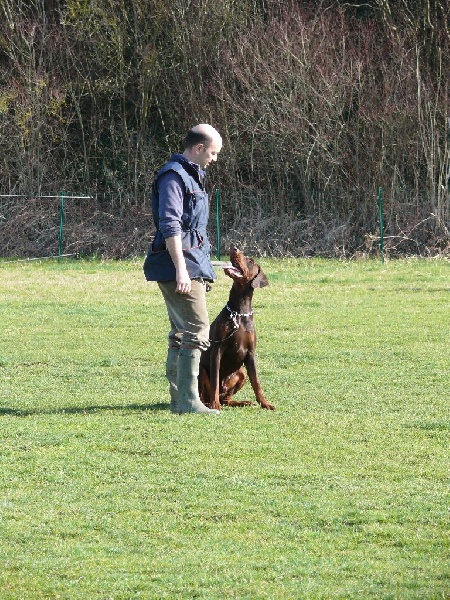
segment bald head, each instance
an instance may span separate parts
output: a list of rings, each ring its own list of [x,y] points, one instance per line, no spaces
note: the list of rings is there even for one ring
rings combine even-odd
[[[184,150],[189,149],[198,144],[202,144],[207,147],[214,141],[222,142],[222,139],[220,135],[217,130],[208,124],[199,124],[189,130],[185,138],[184,143]]]
[[[219,153],[222,147],[222,139],[217,130],[208,124],[199,124],[189,130],[184,141],[184,150],[183,155],[189,160],[199,165],[205,169],[212,161],[216,161]]]

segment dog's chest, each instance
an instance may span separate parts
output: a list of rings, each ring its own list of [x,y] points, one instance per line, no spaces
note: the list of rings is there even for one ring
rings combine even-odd
[[[233,367],[239,368],[244,362],[249,352],[253,351],[255,347],[255,341],[251,334],[254,329],[249,330],[245,329],[240,331],[241,335],[236,335],[231,338],[223,349],[222,360],[233,365]]]

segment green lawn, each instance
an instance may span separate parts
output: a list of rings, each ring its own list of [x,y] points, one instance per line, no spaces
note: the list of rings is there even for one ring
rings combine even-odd
[[[271,286],[254,292],[260,378],[267,397],[278,409],[273,413],[254,407],[224,410],[219,417],[170,414],[164,372],[167,326],[165,308],[156,286],[144,282],[140,262],[0,262],[0,406],[1,440],[0,471],[0,599],[236,599],[349,598],[450,599],[450,409],[449,396],[450,262],[443,260],[407,260],[387,263],[265,259],[261,261]],[[225,305],[231,281],[221,273],[208,298],[211,318]],[[252,399],[248,383],[237,398]]]

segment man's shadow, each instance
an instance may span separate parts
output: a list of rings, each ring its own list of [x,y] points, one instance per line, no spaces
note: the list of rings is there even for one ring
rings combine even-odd
[[[92,414],[104,411],[118,412],[139,411],[163,411],[170,410],[170,403],[140,404],[132,403],[134,404],[114,405],[99,405],[80,407],[73,406],[54,409],[38,409],[34,410],[24,409],[17,409],[5,407],[0,407],[0,416],[9,416],[24,417],[40,415],[54,415],[58,414],[62,415],[66,414],[70,415],[75,414]]]

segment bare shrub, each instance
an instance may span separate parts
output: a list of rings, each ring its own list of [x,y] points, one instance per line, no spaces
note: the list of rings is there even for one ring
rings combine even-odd
[[[223,193],[223,233],[227,240],[231,231],[244,243],[271,254],[318,254],[346,256],[368,251],[366,241],[378,235],[377,188],[384,189],[386,237],[394,252],[447,252],[449,222],[449,124],[447,86],[449,67],[448,0],[337,2],[198,0],[101,0],[92,3],[31,0],[27,3],[5,0],[0,5],[0,149],[2,160],[0,191],[20,193],[37,198],[65,190],[94,196],[97,200],[78,215],[79,225],[72,236],[68,219],[67,242],[77,252],[124,256],[144,251],[152,232],[148,214],[151,182],[155,171],[180,144],[184,130],[195,122],[210,121],[223,133],[224,146],[219,163],[214,167],[212,180]],[[0,246],[19,253],[19,238],[28,234],[22,218],[35,226],[34,252],[54,249],[54,216],[37,203],[28,205],[27,212],[0,221]],[[48,241],[40,219],[47,217]],[[30,246],[22,242],[23,252],[31,252]]]
[[[448,163],[448,149],[444,118],[446,102],[441,89],[426,83],[427,99],[421,94],[415,50],[407,31],[394,37],[381,37],[380,25],[374,18],[359,22],[348,18],[343,10],[314,11],[296,10],[291,10],[268,22],[258,23],[232,44],[223,45],[222,64],[216,76],[215,96],[227,115],[230,150],[220,171],[225,171],[231,186],[241,183],[242,188],[260,191],[265,199],[265,216],[277,215],[281,219],[287,214],[310,223],[339,223],[337,229],[330,224],[331,231],[348,228],[347,242],[337,243],[328,236],[327,251],[342,254],[354,252],[364,245],[365,234],[376,229],[378,217],[376,190],[381,186],[384,191],[387,228],[396,234],[400,215],[413,223],[435,214],[434,235],[438,238],[447,235],[444,225],[448,220],[448,187],[444,178]],[[229,213],[239,212],[238,206],[229,206]],[[441,198],[438,212],[436,197]],[[316,236],[323,234],[319,225]]]

